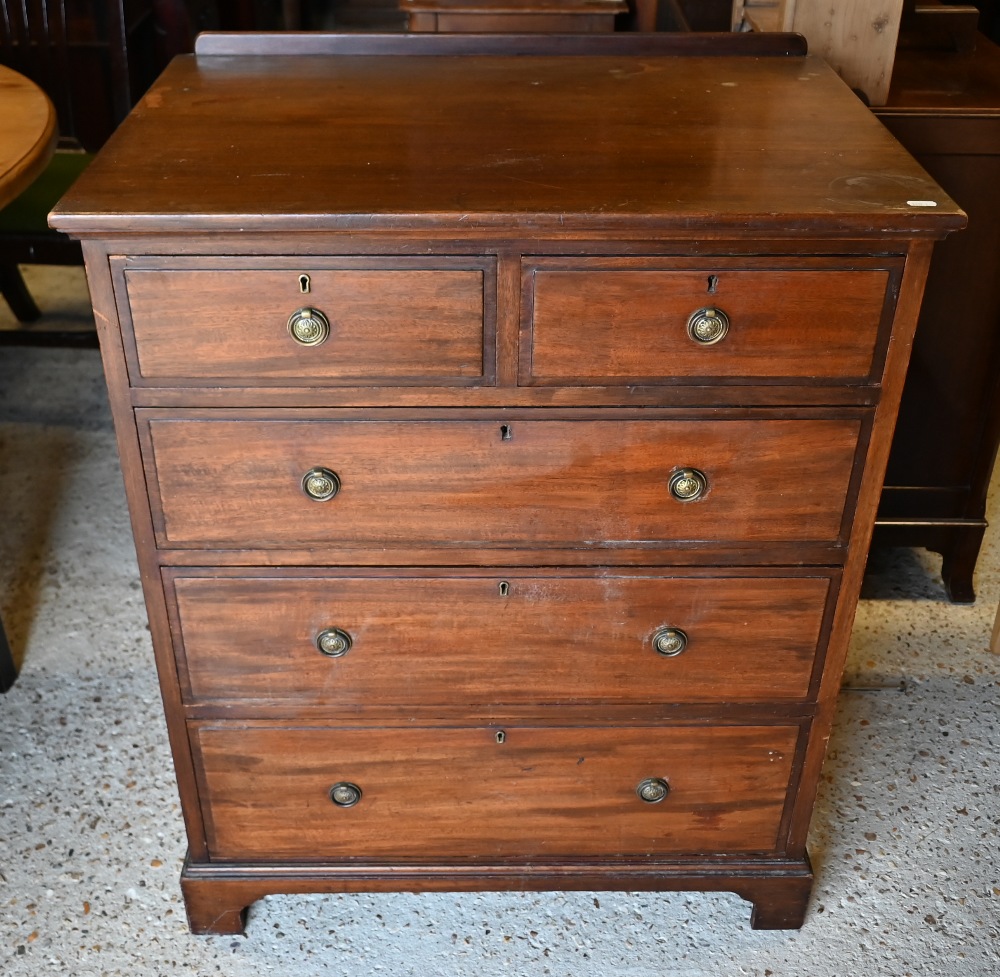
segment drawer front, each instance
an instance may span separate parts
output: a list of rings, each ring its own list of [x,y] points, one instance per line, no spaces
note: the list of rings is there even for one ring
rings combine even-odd
[[[183,633],[182,666],[194,699],[252,698],[353,708],[383,703],[410,706],[462,703],[488,705],[566,702],[577,700],[641,703],[804,699],[808,692],[831,582],[829,577],[685,577],[496,573],[490,576],[410,577],[188,576],[180,570],[166,582]]]
[[[799,730],[795,726],[626,728],[506,728],[501,739],[492,728],[325,729],[195,724],[192,733],[212,859],[291,858],[300,860],[413,858],[452,861],[472,857],[533,859],[566,856],[645,856],[659,853],[772,851],[777,847]],[[641,800],[636,789],[647,780],[665,781],[669,792],[657,804]],[[360,788],[360,800],[351,807],[338,807],[329,796],[337,784]]]
[[[891,314],[890,273],[886,270],[751,270],[702,268],[683,270],[605,268],[599,263],[574,258],[572,269],[541,261],[526,268],[524,286],[522,383],[600,384],[629,382],[672,383],[683,380],[875,382],[881,369],[880,335],[887,335]],[[729,326],[719,340],[719,316],[700,333],[708,342],[695,341],[688,327],[693,315],[704,310],[722,311]]]
[[[689,541],[839,541],[861,427],[859,419],[716,420],[424,421],[189,419],[141,410],[148,423],[146,450],[150,481],[163,509],[157,537],[162,546],[233,548],[277,548],[301,545],[359,543],[414,545],[445,549],[450,545],[608,547],[629,543],[647,546]],[[327,501],[316,502],[303,491],[303,476],[322,468],[338,476],[339,492]],[[670,492],[671,479],[690,469],[702,472],[708,484],[703,498],[679,502]]]
[[[135,341],[134,379],[151,381],[172,378],[258,383],[299,379],[310,382],[468,383],[483,380],[487,358],[485,324],[488,317],[485,286],[488,269],[424,268],[308,270],[261,270],[126,269],[124,275]],[[310,334],[300,322],[296,328],[304,339],[328,336],[314,346],[295,340],[290,320],[298,310],[320,310],[328,326]],[[308,293],[303,293],[299,275],[308,273]]]

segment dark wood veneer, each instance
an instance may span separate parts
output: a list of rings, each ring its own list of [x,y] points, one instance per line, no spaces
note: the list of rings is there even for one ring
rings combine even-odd
[[[571,700],[608,702],[805,700],[809,691],[830,587],[829,577],[621,575],[605,570],[585,576],[507,570],[485,575],[452,575],[438,569],[435,576],[301,576],[249,574],[225,578],[171,574],[167,600],[175,607],[184,683],[190,700],[282,700],[337,708],[376,707],[379,703],[445,707],[457,699],[471,706],[497,706]],[[663,627],[681,628],[688,637],[687,647],[673,658],[655,652],[652,638]],[[319,652],[316,637],[331,626],[346,631],[353,643],[344,656],[332,658]]]
[[[798,726],[756,726],[600,728],[558,727],[359,729],[289,729],[246,724],[194,725],[192,731],[213,860],[326,861],[363,856],[370,861],[407,860],[515,859],[523,864],[554,857],[606,857],[608,824],[615,825],[615,855],[629,857],[710,851],[725,853],[781,850],[778,830],[786,802],[799,731]],[[358,786],[363,796],[354,807],[338,808],[329,797],[330,788],[341,781]],[[650,777],[666,781],[670,791],[661,802],[647,803],[637,796],[637,786]]]
[[[791,269],[769,261],[737,262],[726,258],[682,268],[647,259],[622,260],[586,259],[538,259],[525,263],[521,382],[559,385],[624,383],[727,382],[866,383],[882,371],[875,351],[885,354],[879,325],[891,323],[894,294],[887,269],[847,270],[832,263],[814,263]],[[719,309],[731,320],[728,333],[716,344],[700,347],[690,339],[687,327],[691,315],[704,308]]]
[[[177,60],[51,217],[83,240],[190,848],[181,883],[195,932],[238,932],[247,903],[267,893],[397,889],[594,888],[733,890],[754,902],[754,927],[800,926],[813,874],[804,847],[932,244],[965,218],[831,73],[793,38],[335,37],[203,37],[196,56]],[[686,309],[692,282],[711,275],[737,312],[733,343],[707,352],[655,333],[658,311]],[[337,345],[296,350],[284,320],[319,297],[346,310]],[[702,502],[673,502],[665,484],[684,465],[705,470],[710,488]],[[338,471],[343,492],[326,504],[305,498],[300,479],[315,464]],[[651,629],[688,626],[691,645],[675,660],[655,656]],[[315,629],[346,626],[354,643],[345,659],[321,659]],[[338,810],[328,790],[358,778],[359,805]],[[636,785],[660,777],[671,789],[658,805],[638,799]],[[299,274],[315,275],[316,293],[294,292]],[[290,154],[308,132],[316,151]],[[618,276],[646,276],[638,293]],[[725,366],[702,371],[700,352]]]
[[[681,542],[733,543],[801,540],[840,541],[861,430],[860,418],[732,419],[721,412],[703,421],[676,418],[625,420],[616,415],[588,419],[554,420],[501,415],[488,419],[383,420],[271,415],[266,421],[245,415],[231,419],[185,417],[137,411],[145,451],[150,492],[163,516],[156,535],[162,549],[186,547],[280,549],[328,543],[420,547],[432,552],[454,546],[612,549],[630,545]],[[300,484],[305,472],[323,466],[339,476],[341,487],[336,497],[320,503],[306,496]],[[703,499],[678,501],[668,489],[672,473],[689,467],[704,472],[709,483]],[[794,484],[781,485],[794,471]]]
[[[842,81],[813,57],[727,57],[724,79],[712,54],[680,58],[685,43],[594,37],[588,54],[573,55],[578,39],[550,42],[564,56],[523,55],[493,54],[462,37],[433,36],[426,56],[407,57],[416,47],[412,38],[358,39],[356,53],[233,58],[177,57],[54,212],[61,227],[75,232],[232,233],[391,231],[406,236],[432,228],[459,236],[470,227],[500,237],[648,231],[697,239],[745,236],[868,237],[877,227],[883,250],[891,239],[961,227],[960,213],[858,101],[847,101]],[[254,144],[245,153],[200,153],[198,167],[190,166],[192,134],[199,131],[215,146]],[[493,38],[494,51],[529,50],[545,39]],[[289,147],[299,143],[307,118],[314,149],[289,161]],[[324,42],[307,36],[273,41],[307,50]],[[849,149],[831,134],[852,131]],[[937,201],[934,208],[908,206],[913,199]],[[147,132],[156,131],[157,153],[150,153]],[[247,106],[253,106],[253,133],[248,137]],[[362,54],[380,46],[396,54]],[[636,71],[636,46],[645,60]]]
[[[298,283],[303,275],[252,268],[241,271],[129,271],[125,274],[137,351],[137,382],[182,376],[199,381],[287,380],[398,383],[484,381],[484,276],[482,271],[422,270],[316,270],[307,265],[308,292]],[[293,313],[305,307],[322,311],[330,321],[330,336],[317,346],[305,346],[292,339],[284,329]]]

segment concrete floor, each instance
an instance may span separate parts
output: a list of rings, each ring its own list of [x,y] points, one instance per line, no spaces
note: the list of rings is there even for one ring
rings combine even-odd
[[[799,932],[752,932],[748,906],[734,895],[593,893],[296,896],[270,897],[253,907],[246,938],[189,936],[177,884],[184,842],[99,359],[95,352],[0,350],[0,609],[23,670],[16,687],[0,699],[0,972],[8,977],[177,975],[357,974],[416,975],[739,975],[820,977],[997,974],[1000,970],[1000,662],[986,648],[1000,591],[1000,534],[991,529],[976,581],[981,600],[974,606],[951,606],[943,598],[935,556],[903,549],[879,558],[860,609],[847,678],[810,842],[818,878],[807,923]],[[34,270],[35,291],[50,315],[82,319],[88,303],[80,270]]]

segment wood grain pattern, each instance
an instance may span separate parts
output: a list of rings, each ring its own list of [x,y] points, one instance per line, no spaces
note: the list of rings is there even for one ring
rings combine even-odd
[[[116,306],[107,253],[99,242],[85,241],[82,245],[102,360],[112,413],[115,418],[115,431],[147,614],[161,694],[167,719],[167,730],[188,842],[188,856],[196,859],[207,857],[201,807],[191,800],[197,793],[186,724],[172,721],[182,713],[182,704],[175,659],[170,642],[170,633],[139,445],[136,439],[121,327],[116,312]]]
[[[176,61],[52,218],[84,238],[190,846],[182,884],[195,931],[236,931],[246,903],[268,892],[511,888],[730,889],[755,902],[754,927],[800,926],[812,876],[804,847],[932,240],[963,224],[963,215],[818,59],[773,56],[789,39],[718,39],[657,37],[335,37],[316,34],[202,39],[197,57]],[[354,281],[353,357],[303,374],[256,335],[253,272],[299,275],[300,267]],[[615,286],[621,272],[717,275],[716,292],[747,296],[736,320],[767,325],[717,373],[704,374],[651,325],[674,288]],[[687,465],[707,472],[710,490],[701,502],[671,501],[667,479]],[[653,659],[649,632],[661,624],[688,628],[692,644],[678,659]],[[308,500],[300,479],[318,464],[338,472],[342,491],[328,503]],[[316,629],[345,626],[355,643],[341,660],[318,659]],[[584,267],[597,278],[564,279],[523,304],[524,271],[563,274]],[[413,273],[408,292],[380,275],[439,271],[478,276],[476,289]],[[672,788],[661,804],[645,805],[634,791],[644,777],[664,777]],[[328,790],[343,779],[363,788],[357,807],[335,809]],[[229,330],[201,321],[207,311],[241,310]],[[131,304],[125,277],[154,283]],[[405,346],[434,335],[438,356]],[[528,364],[534,341],[549,383]],[[482,359],[482,378],[466,372],[470,355]]]
[[[752,926],[756,929],[793,929],[803,926],[814,875],[808,858],[716,856],[696,861],[644,858],[596,861],[556,860],[523,866],[513,862],[425,864],[417,868],[411,863],[399,861],[375,865],[349,861],[327,866],[298,863],[281,865],[257,863],[251,872],[245,863],[185,863],[180,880],[191,932],[198,934],[242,934],[248,905],[269,894],[298,893],[432,891],[444,892],[493,890],[510,891],[584,890],[732,892],[753,903]]]
[[[683,271],[644,269],[639,261],[608,270],[599,258],[540,262],[527,273],[526,294],[530,350],[522,364],[528,382],[566,383],[635,380],[668,383],[684,378],[822,378],[842,383],[868,379],[873,371],[876,340],[886,301],[888,275],[886,271],[770,270],[766,262],[747,270],[711,266]],[[714,346],[700,346],[688,336],[687,323],[692,314],[707,307],[721,309],[731,321],[728,335]]]
[[[734,32],[750,28],[755,31],[767,32],[791,30],[797,0],[732,0],[731,28]]]
[[[807,38],[811,51],[821,56],[838,71],[852,88],[862,91],[872,105],[882,105],[888,96],[904,0],[841,0],[835,3],[824,0],[798,0],[790,23],[786,28],[801,33]]]
[[[0,207],[4,206],[21,193],[44,169],[53,152],[58,134],[55,110],[50,100],[38,86],[27,78],[5,66],[0,64],[0,107],[4,120],[0,133]]]
[[[824,57],[854,90],[861,91],[871,105],[883,105],[888,94],[905,0],[761,0],[733,0],[732,30],[739,30],[743,21],[755,31],[793,31],[804,35],[811,51]]]
[[[934,233],[963,224],[961,213],[818,58],[691,58],[614,56],[614,34],[606,57],[471,56],[178,58],[167,68],[160,87],[149,93],[50,217],[55,227],[69,231],[248,232],[449,228],[455,233],[486,228],[506,234],[652,229],[686,239],[745,234],[800,237],[804,225],[818,236]],[[907,205],[913,198],[934,200],[934,211]],[[292,153],[308,132],[311,151]],[[218,152],[218,146],[240,146],[240,153]]]
[[[151,482],[155,479],[164,520],[157,537],[163,546],[265,548],[325,543],[415,544],[446,550],[449,546],[584,547],[596,550],[637,543],[658,544],[697,541],[839,540],[862,422],[852,419],[724,420],[722,412],[713,420],[545,420],[529,419],[398,421],[315,419],[183,419],[145,410],[150,442],[147,457]],[[670,496],[667,485],[674,470],[691,467],[704,471],[710,486],[703,500],[680,503]],[[301,477],[314,466],[325,466],[340,476],[341,492],[328,502],[316,503],[302,492]]]
[[[892,432],[897,415],[906,374],[906,365],[912,344],[933,247],[929,242],[914,242],[901,283],[894,334],[887,361],[881,401],[876,413],[875,423],[865,462],[866,474],[859,493],[856,518],[851,530],[850,550],[844,566],[843,593],[859,595],[891,444]],[[857,601],[842,601],[837,606],[830,637],[827,664],[817,696],[817,728],[829,730],[835,714],[844,666],[849,648]],[[806,750],[791,841],[793,852],[804,852],[809,823],[808,813],[814,803],[828,737],[813,737]]]
[[[804,699],[809,689],[830,581],[825,577],[705,578],[617,576],[606,571],[589,577],[497,572],[493,576],[376,578],[332,576],[306,578],[256,575],[237,578],[182,576],[172,579],[191,695],[198,698],[251,698],[324,704],[333,710],[376,702],[388,705],[563,703],[578,699],[605,702],[702,702]],[[668,659],[654,651],[651,639],[661,627],[682,628],[690,640],[684,653]],[[343,658],[330,658],[317,651],[316,636],[330,626],[349,633],[353,646]]]
[[[209,822],[209,844],[213,859],[282,858],[316,861],[359,857],[371,861],[395,857],[452,860],[513,856],[522,862],[559,855],[592,856],[608,852],[607,827],[614,824],[616,854],[622,857],[668,852],[775,851],[799,730],[792,726],[618,728],[507,728],[501,744],[492,728],[382,730],[376,729],[287,729],[236,724],[216,727],[194,724],[192,733]],[[667,780],[671,791],[663,802],[648,805],[636,796],[636,785],[650,776]],[[343,810],[332,804],[327,793],[339,781],[361,787],[361,802]]]
[[[393,382],[419,380],[445,383],[484,377],[484,271],[469,270],[436,269],[399,267],[392,269],[318,269],[306,259],[297,271],[268,270],[266,261],[242,270],[127,270],[125,274],[141,378],[185,378],[271,381],[275,380]],[[330,339],[312,348],[293,341],[286,326],[291,314],[302,307],[319,308],[331,323]],[[308,294],[301,291],[300,274],[309,274]]]

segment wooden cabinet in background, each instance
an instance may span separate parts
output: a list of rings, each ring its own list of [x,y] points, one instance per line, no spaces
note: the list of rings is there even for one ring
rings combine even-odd
[[[876,115],[969,215],[968,228],[935,246],[876,524],[873,545],[922,546],[943,554],[942,574],[950,598],[961,603],[974,600],[973,575],[986,526],[986,498],[1000,434],[1000,48],[980,34],[974,50],[948,52],[902,46],[897,54],[888,105],[874,110]]]
[[[408,30],[415,32],[527,32],[578,33],[611,32],[615,27],[615,18],[628,12],[627,0],[499,0],[400,0],[400,9],[408,16]]]

